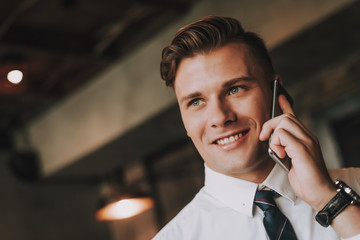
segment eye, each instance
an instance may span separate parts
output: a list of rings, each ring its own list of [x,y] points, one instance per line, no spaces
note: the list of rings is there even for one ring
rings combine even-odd
[[[190,101],[188,105],[191,106],[196,106],[194,107],[199,106],[203,104],[203,100],[199,99],[194,99]]]
[[[233,86],[235,87],[231,87],[228,92],[230,96],[231,95],[236,94],[240,92],[242,89],[243,91],[243,87],[239,86]]]

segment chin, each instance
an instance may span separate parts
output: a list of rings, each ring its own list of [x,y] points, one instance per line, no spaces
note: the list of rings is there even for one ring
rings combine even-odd
[[[258,165],[254,159],[250,159],[235,157],[229,157],[219,156],[218,160],[219,159],[225,159],[222,161],[218,161],[212,157],[210,161],[209,160],[205,161],[208,167],[217,172],[224,173],[222,174],[229,175],[240,174],[248,172],[255,168],[256,167],[253,166]]]
[[[234,156],[224,156],[220,159],[228,159],[225,162],[217,163],[218,168],[222,169],[222,172],[228,175],[244,174],[261,171],[268,165],[267,161],[269,160],[267,153],[267,144],[259,144],[257,148],[250,149],[246,152],[238,153]]]

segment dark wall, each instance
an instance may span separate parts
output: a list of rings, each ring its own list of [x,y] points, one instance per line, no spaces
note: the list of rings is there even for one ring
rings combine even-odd
[[[70,240],[86,239],[91,240],[106,239],[110,239],[108,228],[107,224],[98,222],[94,219],[95,208],[99,195],[99,186],[95,184],[71,183],[67,183],[63,181],[56,182],[45,179],[29,183],[24,182],[15,177],[9,168],[8,160],[8,156],[2,155],[0,158],[0,210],[1,214],[0,223],[0,239],[19,240],[37,240],[42,239],[61,240],[65,239]]]

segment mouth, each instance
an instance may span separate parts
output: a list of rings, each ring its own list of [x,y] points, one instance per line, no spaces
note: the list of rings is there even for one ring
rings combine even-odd
[[[236,133],[230,136],[225,137],[218,139],[213,142],[215,144],[221,145],[225,145],[236,141],[244,137],[249,131],[249,129],[247,129],[240,132],[241,133]]]

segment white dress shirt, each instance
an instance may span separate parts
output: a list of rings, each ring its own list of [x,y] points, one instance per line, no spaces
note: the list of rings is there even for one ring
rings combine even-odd
[[[258,188],[268,187],[274,190],[280,194],[275,200],[279,208],[290,221],[299,240],[320,240],[324,239],[329,240],[341,239],[331,227],[325,228],[315,221],[316,212],[306,203],[300,199],[296,197],[291,187],[286,174],[281,168],[276,165],[264,182],[260,185],[254,183],[231,177],[215,172],[205,165],[205,185],[188,205],[155,236],[153,240],[255,240],[266,240],[268,239],[263,223],[263,211],[253,204],[254,197]],[[360,193],[360,169],[350,168],[352,169],[331,170],[330,174],[334,179],[338,178],[344,181],[353,188],[356,192]],[[360,240],[360,234],[348,240]]]

